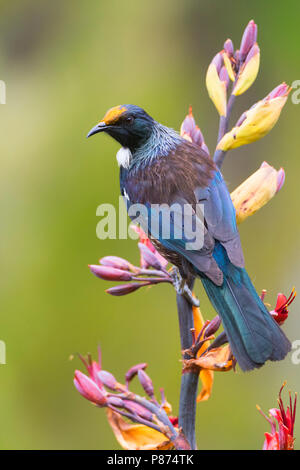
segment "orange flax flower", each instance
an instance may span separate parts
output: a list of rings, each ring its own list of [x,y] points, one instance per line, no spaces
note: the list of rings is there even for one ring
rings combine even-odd
[[[234,362],[229,345],[221,346],[209,350],[211,334],[221,325],[217,320],[213,325],[214,320],[210,322],[205,322],[200,311],[199,307],[193,307],[194,326],[195,330],[195,336],[202,344],[197,353],[195,359],[184,361],[184,367],[193,365],[199,367],[200,371],[199,376],[202,383],[202,388],[197,398],[197,402],[205,401],[209,399],[212,392],[214,377],[214,371],[228,371],[232,369],[234,365]]]

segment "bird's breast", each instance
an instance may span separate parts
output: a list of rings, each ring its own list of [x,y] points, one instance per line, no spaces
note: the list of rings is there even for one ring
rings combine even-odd
[[[167,155],[155,158],[146,165],[140,165],[136,166],[132,162],[130,168],[126,170],[124,166],[120,167],[123,184],[130,199],[131,203],[150,204],[172,204],[177,197],[182,197],[189,203],[193,205],[196,201],[194,192],[197,187],[206,188],[209,184],[214,175],[215,166],[213,162],[205,152],[199,147],[186,142],[178,146]]]

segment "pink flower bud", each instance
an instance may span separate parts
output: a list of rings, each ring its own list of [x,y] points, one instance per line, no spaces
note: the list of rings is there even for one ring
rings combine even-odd
[[[285,180],[285,172],[283,168],[281,168],[278,170],[277,179],[277,188],[276,192],[280,191],[280,190],[284,184]]]
[[[142,243],[137,243],[144,261],[147,267],[150,266],[158,270],[162,270],[162,266],[160,262],[156,256],[146,245]]]
[[[221,68],[223,65],[223,58],[221,53],[219,51],[214,57],[211,63],[215,65],[216,68],[218,73],[220,72]]]
[[[251,20],[246,27],[241,41],[240,50],[240,56],[239,58],[242,63],[245,59],[248,53],[257,40],[257,26],[253,20]]]
[[[205,146],[204,142],[204,138],[202,133],[198,126],[196,125],[195,120],[192,113],[192,108],[190,105],[189,112],[189,113],[185,118],[181,126],[180,132],[181,136],[182,136],[188,140],[190,140],[194,143],[195,143],[201,147]]]
[[[259,46],[255,43],[252,47],[247,55],[245,62],[245,65],[249,63],[250,60],[258,54],[260,53],[260,51]]]
[[[191,137],[193,142],[201,147],[203,147],[204,143],[204,138],[202,133],[197,124],[194,130],[191,134]]]
[[[206,144],[204,143],[202,143],[201,147],[209,156],[210,154],[209,150]]]
[[[88,400],[100,406],[106,406],[107,402],[105,395],[96,384],[94,381],[80,371],[76,369],[74,379],[74,384],[77,389],[82,396]]]
[[[154,390],[152,381],[148,375],[143,371],[145,370],[139,370],[138,373],[138,377],[141,384],[144,390],[148,396],[152,398],[154,395]]]
[[[226,87],[230,86],[229,85],[230,80],[229,77],[227,70],[225,66],[223,66],[220,71],[219,76],[220,80],[226,83]]]
[[[213,318],[211,322],[210,322],[205,330],[205,332],[204,337],[206,338],[214,334],[219,328],[221,324],[221,319],[217,314],[217,316]]]
[[[195,120],[192,113],[192,108],[190,105],[189,112],[189,113],[185,118],[182,124],[181,128],[181,132],[182,134],[184,133],[190,135],[194,130],[196,126]]]
[[[225,51],[229,57],[232,57],[234,53],[234,47],[231,39],[227,39],[224,44],[224,49]]]
[[[125,379],[127,384],[135,377],[139,370],[143,370],[147,367],[147,363],[140,363],[130,368],[127,372],[125,376]]]
[[[269,93],[265,99],[266,100],[268,100],[276,98],[281,96],[285,96],[289,93],[290,89],[288,85],[284,82],[283,83],[279,85]]]
[[[129,294],[137,290],[141,287],[145,286],[150,285],[150,282],[135,282],[137,283],[126,284],[119,286],[115,286],[106,290],[106,293],[108,293],[111,295],[116,296],[120,296]]]
[[[111,405],[120,408],[124,408],[124,401],[120,398],[116,396],[110,396],[107,398],[107,402],[108,406]]]
[[[116,281],[129,281],[132,279],[132,275],[130,272],[108,266],[93,265],[89,265],[89,267],[92,273],[98,277],[105,280]]]
[[[110,372],[103,370],[102,370],[97,373],[98,377],[102,383],[103,385],[112,390],[116,390],[118,383],[115,378]]]
[[[124,403],[124,408],[134,414],[146,420],[151,422],[153,418],[152,413],[141,405],[132,401],[126,400],[125,398]]]
[[[122,258],[115,256],[108,256],[104,257],[99,260],[100,264],[106,266],[110,266],[118,269],[130,271],[132,268],[132,264],[130,263],[126,260]]]

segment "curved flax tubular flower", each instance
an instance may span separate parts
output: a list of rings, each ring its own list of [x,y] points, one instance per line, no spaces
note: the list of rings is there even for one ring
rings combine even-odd
[[[285,381],[279,392],[279,397],[278,401],[279,409],[273,408],[269,410],[269,418],[264,414],[259,406],[257,405],[258,410],[271,426],[271,433],[267,432],[265,434],[265,442],[264,440],[263,450],[294,450],[294,427],[296,411],[297,397],[297,393],[295,393],[294,403],[292,400],[291,393],[289,391],[289,404],[286,409],[285,409],[281,395],[282,395],[282,391],[286,384]]]
[[[270,311],[270,313],[274,319],[279,325],[283,325],[287,319],[288,317],[289,312],[288,308],[295,299],[297,294],[295,290],[295,288],[293,288],[288,298],[283,294],[281,293],[278,294],[275,309]]]
[[[74,378],[74,385],[82,396],[98,407],[105,407],[107,411],[107,417],[117,440],[124,449],[136,450],[190,449],[182,433],[178,428],[178,421],[176,417],[169,416],[172,410],[171,405],[166,401],[163,389],[160,390],[161,398],[159,403],[155,398],[153,385],[149,376],[145,373],[146,363],[138,364],[130,369],[125,376],[126,384],[119,383],[110,372],[102,370],[101,363],[101,352],[99,348],[99,362],[93,361],[90,355],[87,359],[80,357],[87,369],[88,375],[76,370]],[[142,397],[130,391],[129,387],[131,380],[137,376],[148,398]]]
[[[235,127],[229,132],[224,135],[217,146],[217,150],[227,151],[253,142],[265,136],[274,126],[278,120],[282,109],[286,102],[289,93],[291,89],[284,83],[283,83],[277,87],[263,99],[254,105],[239,118]]]

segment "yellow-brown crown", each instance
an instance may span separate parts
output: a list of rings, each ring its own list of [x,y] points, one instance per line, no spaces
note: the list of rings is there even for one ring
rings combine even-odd
[[[116,106],[108,110],[104,117],[100,122],[104,122],[106,126],[107,125],[110,125],[116,123],[120,117],[120,116],[124,114],[127,110],[125,106],[119,105],[120,106]]]

